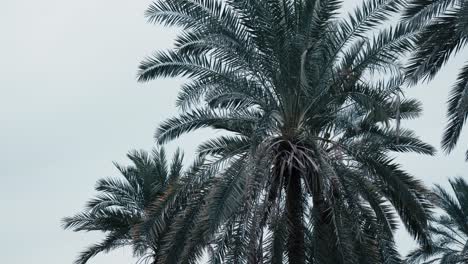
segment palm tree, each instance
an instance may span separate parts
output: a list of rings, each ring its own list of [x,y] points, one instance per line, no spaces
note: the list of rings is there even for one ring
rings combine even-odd
[[[169,166],[164,148],[154,149],[151,155],[143,151],[133,151],[126,156],[134,163],[128,166],[115,165],[123,177],[118,178],[105,178],[98,180],[95,189],[99,194],[88,202],[84,211],[74,216],[63,219],[64,229],[71,229],[76,232],[81,231],[98,231],[105,232],[106,236],[104,240],[89,247],[80,254],[75,263],[80,264],[86,263],[89,259],[102,252],[107,252],[123,246],[134,246],[135,255],[151,257],[159,250],[157,241],[149,239],[139,234],[139,225],[146,220],[153,205],[160,200],[165,200],[169,192],[181,185],[183,153],[176,151]],[[163,218],[158,214],[159,219]]]
[[[164,255],[171,256],[172,263],[194,263],[208,247],[217,261],[231,257],[229,264],[248,259],[249,263],[258,263],[266,258],[273,263],[282,263],[284,249],[289,263],[305,263],[310,247],[306,225],[314,225],[312,236],[329,242],[315,244],[313,251],[318,263],[361,263],[339,231],[346,225],[355,227],[348,235],[365,235],[370,244],[377,240],[389,242],[379,252],[390,252],[395,224],[395,209],[410,233],[422,243],[427,245],[426,224],[430,205],[426,199],[427,190],[420,182],[402,170],[387,154],[391,151],[412,151],[433,155],[434,149],[417,139],[412,132],[399,128],[400,119],[416,117],[420,110],[419,102],[409,99],[400,100],[403,77],[399,58],[412,49],[414,31],[401,24],[379,30],[381,23],[400,10],[403,1],[389,0],[366,1],[364,5],[345,18],[338,17],[341,2],[334,0],[226,0],[157,0],[147,11],[148,21],[181,28],[174,50],[156,53],[140,64],[139,81],[147,81],[160,77],[188,77],[191,81],[182,87],[177,103],[183,113],[164,122],[156,132],[157,141],[163,143],[200,128],[209,128],[224,131],[224,135],[204,143],[199,148],[200,155],[210,158],[213,166],[221,168],[200,212],[192,220],[192,230],[181,222],[180,237],[185,237],[185,244],[173,243]],[[271,254],[263,253],[265,243],[275,250]],[[374,228],[380,225],[385,228],[382,237]],[[361,243],[363,251],[377,248]],[[264,242],[265,235],[271,235],[268,243]],[[345,224],[346,219],[354,222]]]
[[[443,214],[435,218],[429,229],[433,238],[433,245],[431,250],[423,249],[417,249],[408,254],[407,263],[412,264],[422,263],[459,264],[468,263],[468,183],[462,178],[449,179],[455,198],[440,186],[436,185],[434,190],[436,203],[443,211]]]
[[[416,48],[409,62],[407,72],[409,80],[414,84],[422,80],[431,80],[448,61],[452,55],[457,53],[466,46],[468,37],[468,5],[466,1],[460,0],[437,0],[431,1],[409,0],[408,6],[403,16],[404,21],[412,27],[416,29],[420,29],[416,42]],[[442,141],[442,147],[446,152],[450,152],[455,148],[468,114],[468,64],[466,64],[460,72],[458,76],[457,82],[453,85],[448,102],[448,123],[445,130]],[[468,161],[468,150],[465,157]]]

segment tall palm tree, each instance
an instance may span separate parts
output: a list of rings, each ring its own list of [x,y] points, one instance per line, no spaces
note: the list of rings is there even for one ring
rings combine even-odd
[[[416,48],[409,62],[407,73],[410,81],[414,84],[422,80],[431,80],[448,61],[452,55],[456,54],[466,46],[468,38],[468,3],[463,0],[435,0],[431,1],[409,0],[407,9],[404,13],[403,18],[410,26],[416,29],[420,29],[416,42]],[[460,136],[464,124],[468,115],[468,63],[462,69],[458,75],[457,82],[453,85],[448,102],[448,123],[445,130],[442,141],[442,146],[445,151],[449,152],[454,149]],[[468,161],[468,150],[465,157]]]
[[[265,227],[272,231],[272,247],[278,249],[272,256],[272,263],[282,263],[283,247],[289,263],[305,263],[307,256],[306,225],[313,224],[314,236],[330,242],[316,243],[317,263],[360,263],[353,250],[347,250],[339,226],[347,219],[353,219],[353,234],[360,234],[364,223],[369,229],[373,224],[360,222],[359,216],[367,215],[368,219],[385,226],[385,240],[391,244],[396,211],[410,233],[422,243],[427,245],[426,226],[429,204],[426,199],[427,190],[421,183],[403,171],[388,155],[388,151],[413,151],[431,155],[434,149],[417,139],[411,132],[399,128],[400,119],[418,116],[420,108],[416,100],[400,99],[403,76],[399,58],[412,49],[414,31],[403,25],[380,29],[381,23],[400,10],[403,0],[369,0],[345,18],[338,16],[342,1],[334,0],[226,0],[157,0],[147,11],[148,21],[182,28],[173,50],[155,53],[140,64],[139,81],[147,81],[160,77],[188,76],[191,81],[182,87],[177,103],[183,113],[164,122],[156,132],[156,139],[162,143],[194,130],[206,127],[226,132],[224,136],[202,143],[198,153],[211,158],[213,166],[222,168],[206,199],[203,208],[195,218],[196,227],[180,236],[187,238],[183,246],[174,242],[165,255],[172,257],[172,263],[194,263],[208,246],[215,244],[218,251],[212,254],[226,259],[227,244],[233,247],[234,264],[245,255],[251,264],[266,258],[262,252]],[[286,230],[272,228],[278,219],[285,221]],[[230,241],[222,236],[238,232],[237,240]],[[336,248],[342,254],[332,254]]]
[[[107,233],[105,239],[101,242],[92,245],[82,252],[76,260],[76,264],[83,264],[99,253],[106,252],[125,246],[134,246],[135,256],[146,256],[151,257],[159,250],[157,241],[144,238],[138,231],[137,227],[146,220],[153,205],[161,200],[165,200],[169,192],[181,185],[183,155],[180,151],[176,151],[170,164],[167,160],[164,148],[154,149],[151,155],[143,151],[133,151],[126,156],[134,163],[128,166],[115,165],[123,177],[118,178],[105,178],[98,180],[95,189],[100,193],[88,202],[85,210],[78,214],[63,219],[64,228],[76,231],[99,231]]]
[[[435,218],[431,225],[430,230],[434,244],[431,250],[423,249],[417,249],[411,252],[408,256],[407,263],[414,264],[430,263],[451,264],[457,264],[468,263],[468,183],[462,178],[454,178],[449,181],[455,196],[454,197],[441,187],[437,185],[434,190],[436,203],[443,211],[443,214]]]

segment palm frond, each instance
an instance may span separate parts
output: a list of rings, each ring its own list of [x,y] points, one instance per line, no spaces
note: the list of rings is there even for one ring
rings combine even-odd
[[[452,89],[448,103],[448,118],[449,120],[443,136],[442,142],[442,146],[445,151],[449,152],[453,150],[459,138],[464,124],[468,115],[468,65],[466,65],[459,74],[457,82]]]
[[[102,252],[106,253],[112,250],[128,245],[128,241],[125,240],[129,238],[127,238],[121,233],[115,232],[117,233],[112,233],[106,236],[106,237],[102,242],[92,245],[88,248],[80,253],[78,257],[74,262],[76,264],[86,264],[90,258],[91,258]]]

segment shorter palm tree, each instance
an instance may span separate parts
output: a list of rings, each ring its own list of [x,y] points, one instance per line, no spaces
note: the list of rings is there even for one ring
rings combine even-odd
[[[433,223],[429,229],[432,235],[433,241],[433,246],[429,249],[417,249],[408,254],[407,263],[422,264],[436,263],[445,264],[455,264],[468,263],[468,184],[463,178],[456,178],[449,181],[455,194],[455,198],[440,186],[437,185],[434,190],[436,203],[444,212],[444,214],[434,219]]]
[[[123,177],[117,178],[105,178],[98,180],[95,189],[100,193],[87,203],[85,210],[71,217],[63,218],[64,229],[70,229],[76,232],[81,231],[98,231],[105,232],[106,236],[103,241],[92,245],[80,253],[75,262],[77,264],[84,264],[91,258],[102,252],[107,252],[125,246],[133,246],[135,255],[139,257],[146,257],[149,261],[155,255],[159,245],[153,241],[156,236],[149,236],[145,237],[139,234],[140,224],[145,221],[149,213],[154,213],[151,207],[155,202],[159,204],[168,197],[168,193],[173,191],[181,182],[183,155],[180,151],[176,151],[170,164],[167,160],[164,148],[154,149],[151,155],[143,151],[133,151],[126,156],[134,163],[128,166],[115,165]]]

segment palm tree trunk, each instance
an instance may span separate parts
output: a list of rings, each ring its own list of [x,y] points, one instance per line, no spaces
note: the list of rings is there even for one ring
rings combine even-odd
[[[320,176],[315,171],[309,176],[310,190],[312,191],[313,207],[316,215],[315,216],[314,231],[318,231],[316,239],[320,242],[314,250],[318,252],[316,256],[320,263],[346,263],[346,262],[341,253],[336,246],[338,241],[331,223],[332,212],[329,207],[327,202],[324,197],[323,188]]]
[[[313,178],[314,182],[311,187],[313,194],[312,193],[313,207],[317,210],[318,214],[318,218],[319,222],[318,224],[326,224],[327,222],[328,215],[326,210],[322,191],[320,179],[317,175],[313,176]]]
[[[300,173],[296,168],[291,170],[287,170],[290,175],[286,175],[286,207],[289,224],[289,229],[287,243],[287,251],[289,264],[305,264],[304,228],[303,219],[303,202]]]

